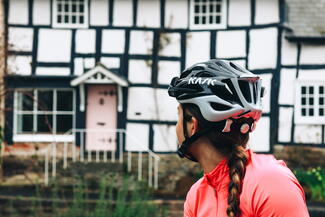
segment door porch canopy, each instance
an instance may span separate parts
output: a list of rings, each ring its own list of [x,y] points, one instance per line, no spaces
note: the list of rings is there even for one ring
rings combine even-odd
[[[79,86],[80,107],[79,105],[80,112],[81,111],[85,111],[85,84],[117,84],[118,105],[117,108],[118,112],[122,112],[123,110],[123,100],[122,87],[126,87],[129,86],[129,82],[122,76],[118,74],[111,71],[99,62],[95,67],[87,71],[83,74],[70,81],[71,86]]]

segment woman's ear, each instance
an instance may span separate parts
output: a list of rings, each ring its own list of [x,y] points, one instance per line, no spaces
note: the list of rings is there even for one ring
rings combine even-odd
[[[192,116],[190,121],[187,123],[189,124],[188,128],[190,133],[189,135],[191,136],[197,132],[198,130],[198,120],[194,117]]]

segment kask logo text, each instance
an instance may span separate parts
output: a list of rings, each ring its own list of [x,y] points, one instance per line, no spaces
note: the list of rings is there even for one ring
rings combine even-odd
[[[209,78],[195,77],[191,77],[190,79],[189,77],[188,84],[206,84],[210,86],[210,85],[213,86],[217,84],[218,82],[218,80],[214,78]]]

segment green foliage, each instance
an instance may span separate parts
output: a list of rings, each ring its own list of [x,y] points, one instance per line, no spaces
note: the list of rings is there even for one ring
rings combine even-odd
[[[299,169],[295,170],[294,172],[297,178],[301,184],[306,190],[307,195],[310,191],[310,196],[311,200],[316,201],[320,201],[324,202],[325,200],[325,170],[319,167],[315,168],[311,168],[307,170]]]
[[[152,202],[151,191],[145,183],[136,182],[131,180],[130,178],[126,178],[120,183],[111,180],[107,177],[103,176],[99,182],[98,197],[90,199],[88,194],[89,190],[89,184],[79,177],[73,186],[73,192],[72,199],[66,201],[59,193],[59,186],[56,184],[53,185],[50,194],[52,198],[46,198],[52,200],[51,207],[51,213],[45,212],[46,208],[42,204],[42,199],[45,199],[41,194],[39,186],[36,186],[36,196],[31,201],[31,215],[24,215],[38,217],[42,216],[61,217],[141,217],[163,217],[167,216],[166,209],[159,207]],[[11,203],[11,216],[17,216],[17,211]]]

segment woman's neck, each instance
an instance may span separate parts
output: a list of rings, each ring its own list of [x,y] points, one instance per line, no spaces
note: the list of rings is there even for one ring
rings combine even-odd
[[[205,141],[198,141],[199,143],[192,146],[194,148],[195,146],[195,151],[192,153],[196,153],[195,156],[201,166],[204,171],[204,173],[208,173],[215,169],[215,168],[225,157],[224,155],[219,152],[216,148],[212,146],[209,142]]]

